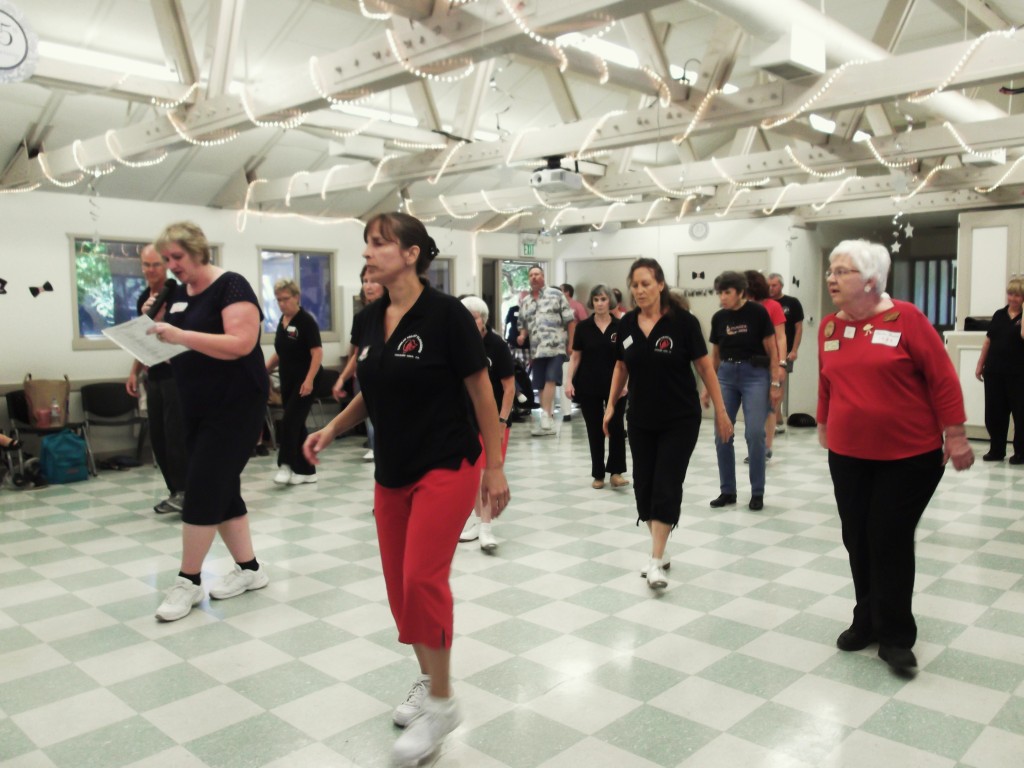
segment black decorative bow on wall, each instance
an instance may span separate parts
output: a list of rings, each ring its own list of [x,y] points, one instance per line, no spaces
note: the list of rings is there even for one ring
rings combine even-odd
[[[692,279],[699,279],[697,278],[704,279],[705,277],[705,272],[701,271],[702,272],[693,272],[691,273],[692,277]]]
[[[6,290],[7,280],[0,278],[0,295],[4,295],[7,293]]]
[[[46,281],[41,287],[29,287],[30,292],[33,297],[37,297],[43,292],[52,292],[53,288],[50,282]]]

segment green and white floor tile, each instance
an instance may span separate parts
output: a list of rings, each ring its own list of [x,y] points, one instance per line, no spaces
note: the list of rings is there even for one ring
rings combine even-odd
[[[1024,469],[979,463],[967,474],[947,473],[918,531],[919,672],[913,680],[896,677],[871,649],[853,654],[838,652],[833,641],[850,619],[851,587],[824,455],[810,430],[791,430],[777,440],[764,511],[751,513],[744,504],[714,512],[706,503],[719,493],[712,438],[705,428],[686,485],[683,519],[670,542],[669,589],[654,595],[637,573],[646,560],[646,531],[636,527],[631,489],[592,491],[583,422],[577,417],[552,438],[531,438],[524,424],[515,426],[506,463],[514,501],[495,529],[501,543],[494,556],[460,544],[452,579],[457,599],[453,675],[465,721],[429,764],[442,768],[724,768],[890,768],[1020,768],[1024,757]],[[372,517],[372,467],[362,462],[361,438],[349,438],[331,448],[316,485],[275,487],[273,459],[253,459],[243,480],[258,552],[272,576],[268,588],[225,601],[204,602],[182,621],[159,624],[152,615],[177,569],[179,520],[151,512],[163,489],[152,468],[105,473],[85,483],[26,492],[0,491],[0,761],[7,768],[384,766],[397,731],[390,717],[417,671],[409,649],[398,644],[385,600]],[[207,561],[206,585],[231,568],[230,557],[219,543]]]

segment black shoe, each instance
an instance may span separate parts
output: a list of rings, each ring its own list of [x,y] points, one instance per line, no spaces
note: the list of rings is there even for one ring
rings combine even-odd
[[[875,638],[871,635],[861,633],[851,627],[840,634],[836,641],[837,647],[841,650],[850,652],[862,650],[875,642]]]
[[[269,455],[269,450],[264,444],[260,443],[255,447],[255,451],[258,456],[264,457]]]
[[[764,504],[763,495],[753,495],[747,507],[751,510],[758,511],[763,510]]]
[[[990,462],[1003,461],[1006,455],[997,455],[991,452],[984,454],[982,458],[984,462]]]
[[[917,667],[917,660],[911,649],[907,648],[902,648],[884,644],[879,646],[878,654],[881,659],[886,662],[895,670],[905,670],[912,669]]]
[[[1009,458],[1008,463],[1012,465],[1019,465],[1024,464],[1024,454],[1014,454]]]
[[[737,499],[736,494],[729,494],[723,493],[718,497],[710,502],[710,507],[715,508],[719,508],[736,503]]]

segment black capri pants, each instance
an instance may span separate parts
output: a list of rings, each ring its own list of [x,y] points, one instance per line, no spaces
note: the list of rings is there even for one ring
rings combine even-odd
[[[585,421],[592,464],[592,478],[603,480],[606,474],[623,474],[626,470],[624,417],[626,406],[626,397],[618,400],[614,409],[612,418],[609,422],[608,449],[607,464],[605,460],[605,437],[603,429],[603,421],[606,404],[604,400],[586,399],[579,402],[579,407]]]
[[[182,517],[183,522],[193,525],[215,525],[246,514],[247,508],[241,496],[241,475],[261,434],[266,406],[266,393],[256,392],[229,399],[197,415],[189,414],[186,407],[186,448],[188,460],[185,501]]]
[[[633,465],[632,475],[639,521],[647,522],[653,520],[664,523],[674,528],[678,525],[683,493],[683,486],[690,458],[697,442],[700,424],[700,418],[678,420],[656,429],[640,428],[630,421],[628,435]]]
[[[877,638],[880,643],[910,649],[916,641],[917,627],[912,612],[912,600],[915,578],[914,540],[916,527],[944,472],[941,449],[898,460],[879,461],[855,458],[829,451],[829,466],[842,527],[843,542],[848,552],[856,599],[852,627],[858,634]]]

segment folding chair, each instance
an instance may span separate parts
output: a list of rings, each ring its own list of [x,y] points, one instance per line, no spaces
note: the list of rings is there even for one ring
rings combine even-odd
[[[101,382],[82,386],[81,391],[82,404],[85,415],[84,432],[89,455],[90,471],[95,475],[96,469],[89,436],[92,429],[99,427],[139,427],[135,458],[141,464],[142,456],[148,429],[148,419],[139,412],[138,400],[127,393],[123,382]]]

